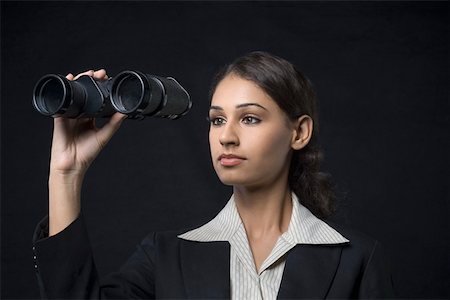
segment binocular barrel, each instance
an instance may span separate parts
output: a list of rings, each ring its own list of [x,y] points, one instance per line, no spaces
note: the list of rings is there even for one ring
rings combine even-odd
[[[172,119],[176,119],[186,114],[192,106],[189,94],[174,78],[145,74],[138,71],[123,71],[113,78],[105,80],[97,80],[92,77],[84,75],[73,81],[66,79],[63,75],[49,74],[45,75],[36,83],[33,93],[33,106],[40,113],[47,116],[72,118],[95,117],[107,117],[117,112],[125,114],[130,118],[143,118],[147,116],[154,116]]]

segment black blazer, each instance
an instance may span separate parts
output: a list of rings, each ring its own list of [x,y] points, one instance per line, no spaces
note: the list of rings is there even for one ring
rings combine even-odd
[[[111,274],[100,285],[83,219],[81,216],[61,233],[48,238],[48,223],[45,218],[38,226],[33,237],[35,266],[42,298],[76,298],[80,299],[105,298],[160,298],[183,299],[187,298],[216,299],[230,299],[229,246],[228,242],[195,242],[176,238],[181,232],[152,233],[145,238],[134,253],[118,272]],[[379,243],[359,233],[333,225],[351,243],[336,245],[298,245],[288,252],[286,264],[278,296],[279,299],[305,299],[394,298],[390,274],[383,257]]]

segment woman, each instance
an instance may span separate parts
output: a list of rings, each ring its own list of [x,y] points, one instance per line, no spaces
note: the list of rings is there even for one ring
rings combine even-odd
[[[254,52],[238,59],[219,73],[212,86],[209,118],[211,123],[209,134],[211,157],[215,171],[224,184],[233,186],[233,194],[225,207],[215,218],[203,226],[187,232],[161,232],[148,235],[120,271],[111,275],[100,286],[80,210],[80,193],[83,177],[89,165],[119,127],[125,116],[116,113],[102,129],[96,129],[92,120],[55,119],[49,182],[49,219],[42,221],[35,234],[35,251],[36,267],[43,296],[53,298],[225,298],[239,299],[312,298],[376,298],[392,296],[392,286],[378,243],[369,238],[342,227],[329,225],[317,217],[326,217],[332,212],[331,187],[328,178],[318,171],[320,157],[315,138],[317,133],[316,100],[310,83],[293,65],[281,58],[262,52]],[[84,73],[103,80],[107,77],[104,70]],[[70,73],[67,79],[75,79]]]

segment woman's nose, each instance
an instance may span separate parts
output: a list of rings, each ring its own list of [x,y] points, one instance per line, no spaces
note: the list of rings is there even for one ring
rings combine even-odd
[[[235,125],[230,122],[228,122],[222,127],[222,131],[220,135],[219,140],[222,146],[224,146],[235,145],[235,146],[239,145],[239,139],[238,135],[237,130],[235,127]]]

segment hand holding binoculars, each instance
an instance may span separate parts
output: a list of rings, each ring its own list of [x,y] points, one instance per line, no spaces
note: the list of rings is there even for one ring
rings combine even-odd
[[[123,71],[116,76],[105,80],[100,80],[84,75],[75,80],[69,80],[62,75],[50,74],[45,75],[36,83],[33,93],[33,106],[40,113],[47,116],[73,118],[108,117],[117,112],[128,115],[128,118],[139,119],[149,116],[154,116],[172,119],[176,119],[186,114],[192,106],[189,94],[174,78],[145,74],[138,71]]]

